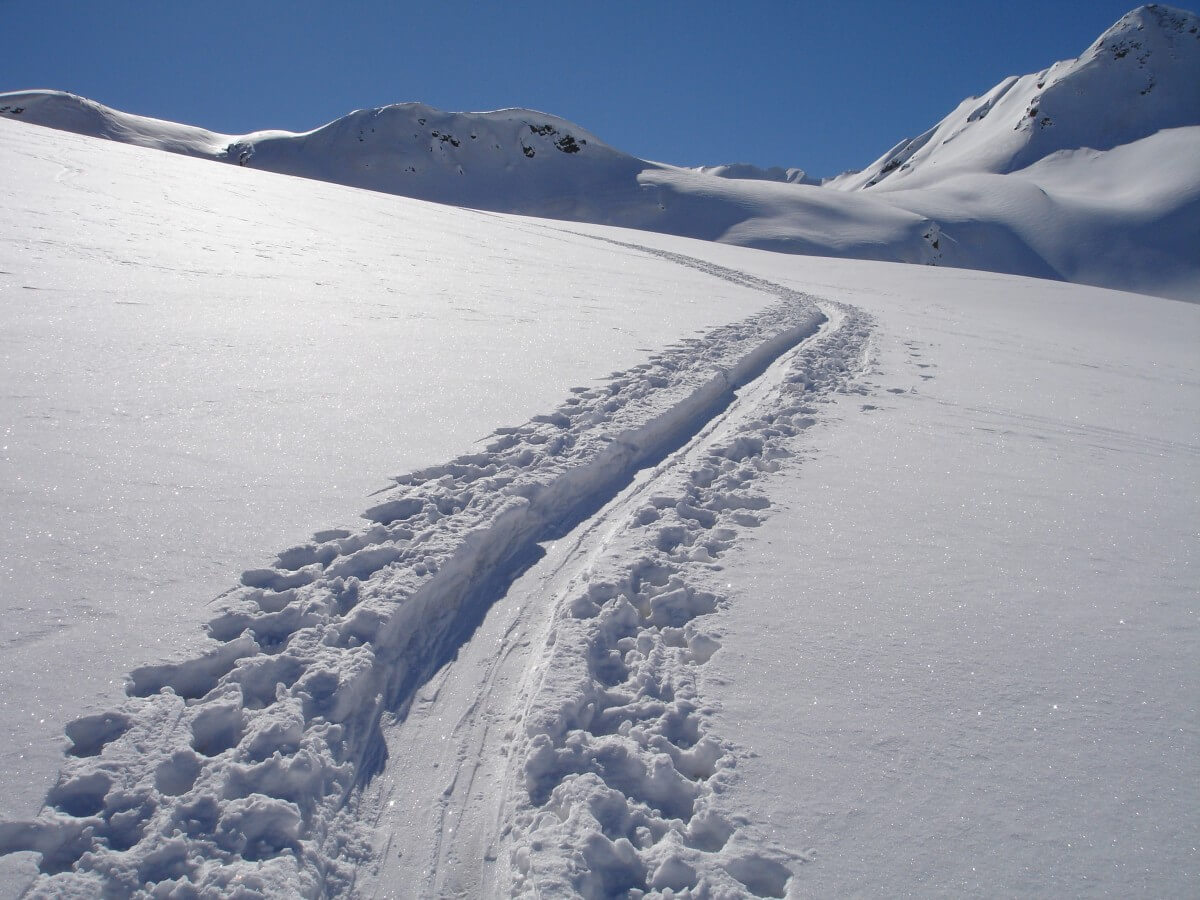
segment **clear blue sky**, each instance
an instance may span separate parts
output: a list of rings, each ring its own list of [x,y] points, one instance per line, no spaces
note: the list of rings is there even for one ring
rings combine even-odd
[[[981,93],[1008,74],[1024,74],[1080,52],[1135,3],[1130,0],[1000,0],[792,2],[626,2],[622,0],[535,2],[359,2],[182,0],[82,2],[1,0],[0,90],[51,88],[70,90],[122,110],[237,133],[266,128],[308,130],[354,109],[416,99],[452,111],[528,106],[573,120],[616,147],[642,157],[688,165],[740,162],[801,167],[818,176],[863,166],[899,140],[931,126],[967,95]]]

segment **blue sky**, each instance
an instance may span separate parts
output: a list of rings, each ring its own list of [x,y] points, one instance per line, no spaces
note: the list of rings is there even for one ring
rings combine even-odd
[[[968,95],[982,93],[1006,75],[1030,72],[1078,53],[1134,4],[1129,0],[1013,0],[1005,2],[706,2],[436,2],[226,0],[86,3],[57,0],[0,0],[4,42],[0,58],[0,91],[42,87],[69,90],[123,110],[237,133],[264,128],[308,130],[354,109],[416,99],[452,111],[528,106],[573,120],[611,144],[641,157],[688,165],[740,162],[801,167],[818,176],[864,166],[901,138],[924,131]]]

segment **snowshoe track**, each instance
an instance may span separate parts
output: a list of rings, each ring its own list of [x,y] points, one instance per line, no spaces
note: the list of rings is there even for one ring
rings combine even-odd
[[[349,890],[368,844],[346,801],[386,762],[379,720],[386,713],[402,716],[416,689],[447,661],[535,546],[586,519],[643,469],[685,444],[734,401],[734,392],[818,330],[825,318],[808,295],[701,261],[624,244],[776,295],[779,301],[752,317],[678,344],[595,388],[580,388],[555,412],[496,433],[481,451],[400,478],[360,531],[321,531],[307,544],[284,551],[270,568],[246,571],[207,626],[213,647],[199,657],[134,669],[122,708],[71,722],[69,759],[38,820],[0,823],[0,852],[39,851],[43,862],[32,895],[198,895],[239,890],[271,896],[324,896]],[[690,623],[722,599],[691,582],[692,567],[709,565],[737,528],[753,524],[767,500],[750,492],[751,473],[771,470],[786,440],[807,422],[807,400],[841,382],[866,332],[866,323],[850,310],[840,351],[822,351],[787,381],[794,404],[723,448],[724,458],[678,486],[671,502],[650,502],[635,536],[652,535],[654,547],[637,566],[590,587],[564,623],[550,663],[579,669],[576,693],[530,719],[535,736],[525,766],[534,807],[572,808],[581,787],[594,817],[597,786],[583,759],[619,759],[603,789],[649,799],[661,815],[630,813],[661,847],[680,840],[695,853],[710,853],[730,835],[702,807],[728,748],[700,733],[699,708],[670,666],[703,664],[716,645]],[[642,849],[600,830],[581,837],[598,878],[650,883],[685,882],[689,857]],[[533,838],[522,885],[543,881]],[[578,623],[579,660],[569,663],[567,623]],[[721,871],[735,872],[744,864],[730,858]],[[612,866],[599,865],[603,852],[616,853]],[[777,879],[759,883],[767,895]]]
[[[784,897],[795,864],[810,857],[775,846],[750,822],[726,815],[719,796],[730,785],[741,749],[713,732],[697,673],[721,646],[703,617],[731,600],[722,593],[719,558],[745,529],[759,525],[771,506],[760,484],[795,455],[794,439],[818,420],[819,404],[841,393],[865,391],[854,380],[864,370],[871,321],[855,309],[825,302],[831,320],[821,334],[781,359],[732,413],[650,477],[603,553],[562,598],[542,667],[533,676],[525,701],[523,742],[515,755],[516,775],[527,793],[514,807],[509,866],[515,896],[636,896],[672,891],[700,897]]]

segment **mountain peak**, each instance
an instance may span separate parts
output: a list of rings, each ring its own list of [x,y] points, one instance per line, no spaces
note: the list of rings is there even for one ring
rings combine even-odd
[[[1081,149],[1106,150],[1144,138],[1163,130],[1200,124],[1200,16],[1167,6],[1152,4],[1129,11],[1077,58],[1057,62],[1040,72],[1006,79],[979,98],[970,97],[938,124],[917,137],[902,141],[858,174],[838,177],[832,184],[843,189],[873,188],[890,189],[924,187],[960,174],[1005,174],[1023,169],[1056,152]]]
[[[1173,57],[1200,53],[1200,17],[1190,12],[1159,4],[1149,4],[1130,11],[1103,33],[1076,61],[1080,65],[1096,60],[1107,63],[1146,65],[1159,53],[1165,53]]]
[[[1098,38],[1089,50],[1098,49],[1104,46],[1112,46],[1148,30],[1162,34],[1170,40],[1200,40],[1200,17],[1188,11],[1161,4],[1146,4],[1132,10],[1124,15]]]

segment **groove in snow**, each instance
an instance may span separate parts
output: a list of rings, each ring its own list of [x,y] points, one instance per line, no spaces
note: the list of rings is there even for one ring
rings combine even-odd
[[[756,826],[722,807],[720,795],[732,782],[740,748],[711,731],[707,706],[697,682],[698,670],[720,649],[719,637],[705,628],[703,616],[726,603],[718,560],[744,530],[760,523],[771,503],[757,487],[794,454],[794,439],[818,420],[819,404],[839,393],[864,391],[855,383],[868,351],[870,320],[858,310],[825,301],[831,320],[821,333],[789,353],[722,419],[669,465],[662,466],[627,506],[608,543],[561,597],[543,661],[528,684],[509,780],[522,784],[509,808],[508,878],[514,895],[531,897],[577,895],[593,898],[673,891],[709,897],[784,896],[795,865],[810,856],[774,846]]]

